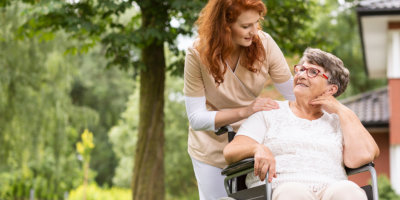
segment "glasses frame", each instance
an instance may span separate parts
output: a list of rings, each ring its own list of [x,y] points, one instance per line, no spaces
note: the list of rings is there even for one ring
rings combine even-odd
[[[305,71],[307,75],[309,78],[313,78],[319,75],[320,75],[324,78],[328,80],[328,76],[325,74],[321,72],[322,71],[318,69],[313,67],[307,67],[303,65],[297,64],[295,65],[294,66],[294,71],[295,75],[302,73],[303,72],[298,72],[297,74],[295,69],[298,65],[300,67],[304,67],[305,69]],[[310,75],[308,70],[310,69],[313,69],[318,71],[318,73],[314,76]]]

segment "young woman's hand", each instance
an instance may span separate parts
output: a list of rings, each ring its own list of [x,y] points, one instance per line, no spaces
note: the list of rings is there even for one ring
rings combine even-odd
[[[266,178],[267,172],[268,174],[268,182],[272,182],[272,178],[276,178],[276,172],[275,168],[276,162],[275,164],[275,159],[271,151],[265,146],[261,144],[259,144],[255,150],[254,157],[254,175],[259,177],[262,182]]]
[[[250,105],[244,108],[245,110],[245,118],[246,118],[255,113],[259,111],[268,111],[274,109],[279,109],[279,107],[278,103],[270,98],[256,98]]]

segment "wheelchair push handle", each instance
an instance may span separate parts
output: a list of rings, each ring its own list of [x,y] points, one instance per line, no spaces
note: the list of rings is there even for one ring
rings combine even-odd
[[[214,133],[219,136],[219,135],[226,134],[224,133],[228,132],[228,140],[229,142],[233,140],[233,139],[236,134],[237,133],[233,130],[232,126],[228,125],[221,127]]]

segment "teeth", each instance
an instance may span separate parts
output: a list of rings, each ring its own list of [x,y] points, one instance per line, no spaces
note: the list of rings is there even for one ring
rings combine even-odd
[[[297,83],[297,85],[304,86],[305,87],[309,87],[306,85],[301,83]]]

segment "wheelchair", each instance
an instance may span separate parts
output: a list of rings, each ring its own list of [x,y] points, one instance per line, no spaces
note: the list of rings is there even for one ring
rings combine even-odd
[[[251,188],[247,188],[245,184],[245,179],[247,174],[254,171],[254,158],[246,158],[246,159],[239,161],[228,166],[222,170],[221,174],[226,176],[224,183],[225,189],[229,197],[233,199],[240,200],[272,200],[272,191],[271,184],[266,181],[266,184]],[[361,188],[365,191],[369,200],[379,200],[378,192],[377,177],[373,161],[367,164],[358,168],[353,169],[345,167],[347,176],[353,175],[359,173],[369,171],[371,178],[371,185],[362,186]],[[228,142],[232,141],[236,133],[234,131],[232,127],[228,125],[220,128],[215,134],[220,135],[228,133]],[[268,180],[268,172],[265,179]]]

